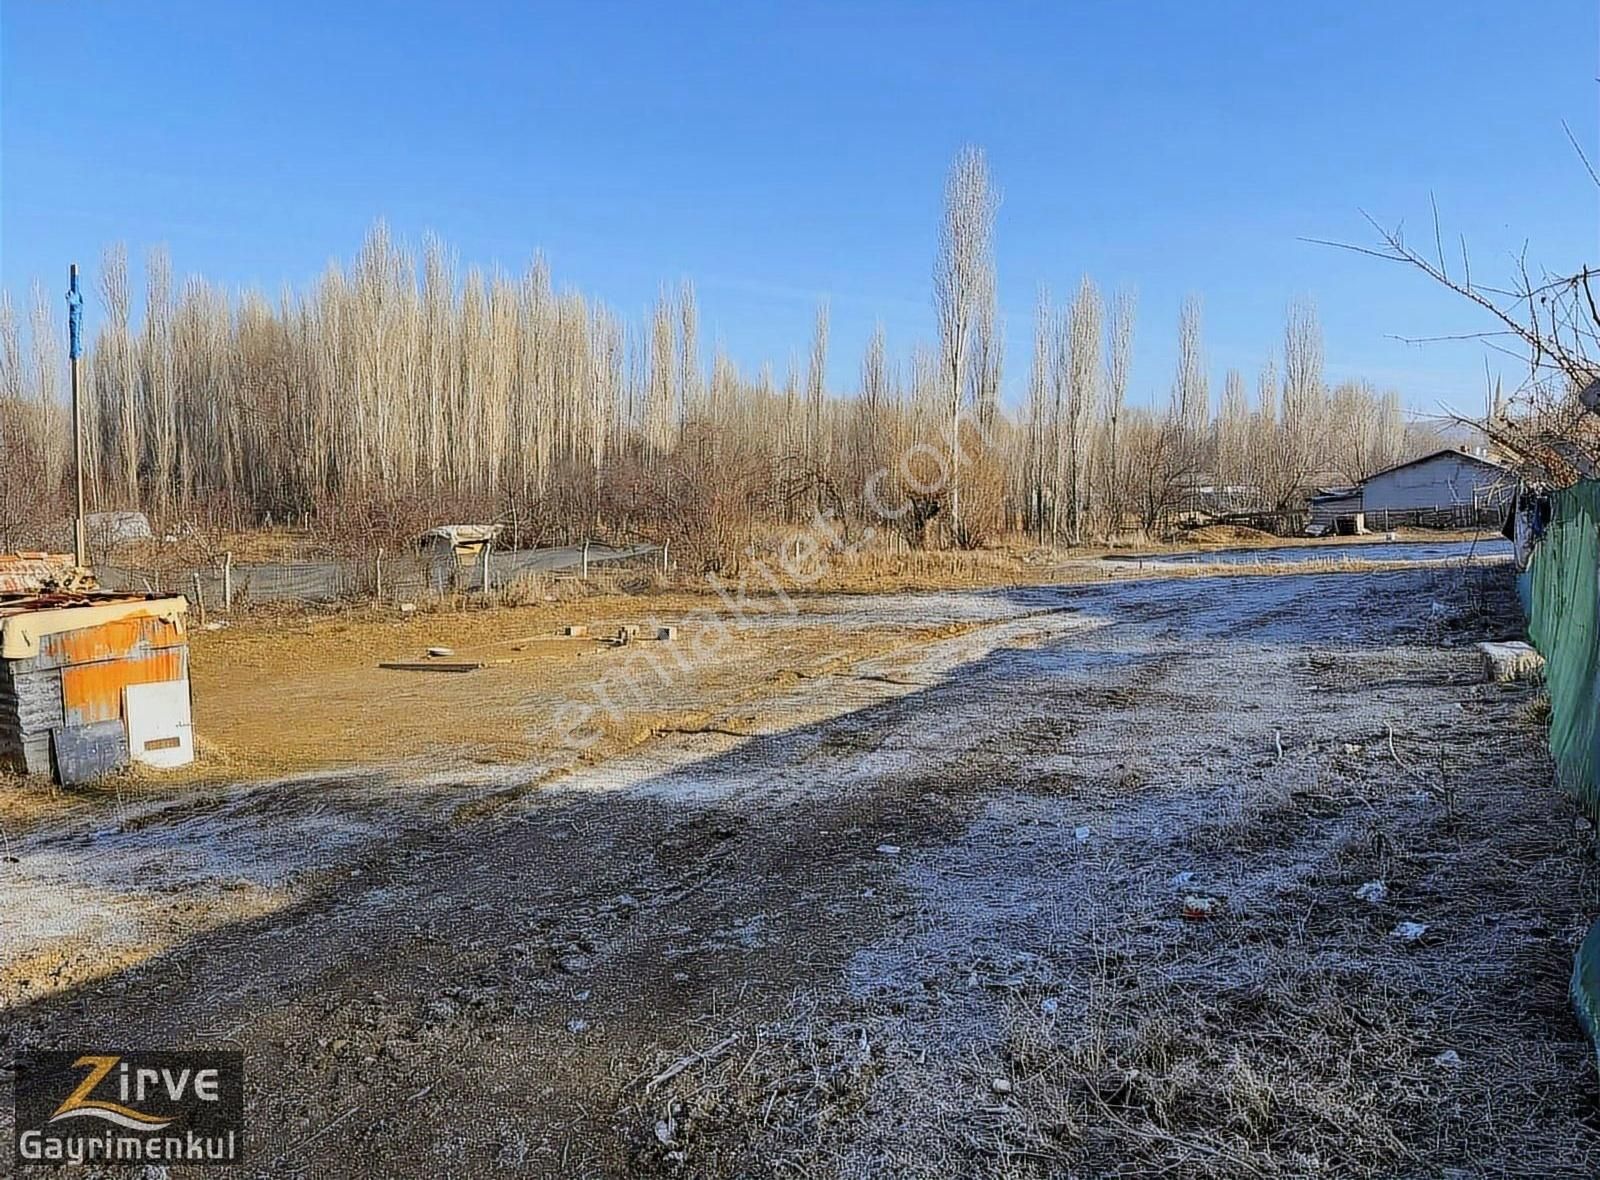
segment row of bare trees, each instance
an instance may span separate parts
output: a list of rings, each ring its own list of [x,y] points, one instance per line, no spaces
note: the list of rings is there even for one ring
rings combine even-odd
[[[333,266],[304,291],[236,296],[197,277],[178,285],[164,250],[149,255],[141,307],[135,309],[126,251],[112,247],[97,270],[100,324],[83,366],[90,507],[142,509],[164,523],[206,516],[239,526],[308,521],[329,534],[392,534],[452,516],[506,520],[520,544],[627,531],[670,535],[718,560],[756,543],[764,528],[825,510],[851,526],[888,516],[909,543],[976,544],[1016,526],[1073,542],[1134,528],[1156,530],[1203,487],[1251,490],[1264,507],[1288,507],[1317,476],[1354,479],[1402,456],[1407,444],[1397,398],[1358,384],[1324,387],[1320,335],[1309,307],[1291,309],[1279,370],[1269,361],[1250,404],[1242,375],[1230,371],[1213,414],[1197,301],[1184,304],[1170,405],[1158,410],[1128,405],[1136,303],[1128,292],[1106,303],[1087,277],[1065,308],[1041,293],[1026,404],[1015,421],[1001,411],[1002,352],[993,239],[998,200],[981,151],[959,155],[948,180],[933,286],[938,339],[895,362],[881,326],[872,334],[849,396],[828,388],[829,307],[820,306],[805,363],[744,373],[719,346],[705,367],[693,286],[664,289],[642,329],[576,292],[556,290],[540,258],[520,276],[459,269],[445,245],[430,237],[415,255],[377,225],[350,266]],[[62,514],[67,474],[63,366],[52,300],[35,289],[25,356],[15,309],[0,298],[0,430],[4,431],[0,540],[14,545]]]
[[[1378,393],[1367,381],[1346,381],[1330,388],[1324,379],[1322,337],[1313,308],[1304,302],[1291,305],[1285,324],[1281,370],[1270,356],[1258,374],[1253,404],[1243,373],[1228,370],[1215,414],[1207,378],[1199,300],[1187,299],[1179,316],[1177,367],[1165,408],[1130,407],[1126,402],[1136,303],[1129,291],[1116,294],[1108,307],[1093,281],[1085,276],[1069,306],[1055,307],[1047,290],[1040,293],[1025,423],[1024,501],[1029,526],[1042,536],[1081,541],[1133,529],[1153,533],[1164,519],[1203,508],[1215,514],[1288,515],[1317,484],[1350,484],[1440,444],[1437,432],[1407,424],[1397,392]]]

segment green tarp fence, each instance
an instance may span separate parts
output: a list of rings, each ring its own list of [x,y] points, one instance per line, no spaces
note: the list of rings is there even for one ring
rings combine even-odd
[[[1550,708],[1550,746],[1560,780],[1591,816],[1600,815],[1600,753],[1596,744],[1600,737],[1600,684],[1596,681],[1600,659],[1600,481],[1586,481],[1550,496],[1549,522],[1518,582],[1528,619],[1530,639],[1545,658]],[[1600,1050],[1600,925],[1597,921],[1581,943],[1575,961],[1571,989],[1572,1002],[1593,1044]]]

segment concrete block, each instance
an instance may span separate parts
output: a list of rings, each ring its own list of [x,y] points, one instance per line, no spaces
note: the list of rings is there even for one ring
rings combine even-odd
[[[676,640],[678,633],[678,628],[675,626],[659,626],[656,631],[656,639],[660,641],[672,641]]]
[[[562,629],[562,634],[567,637],[584,637],[587,633],[587,627],[584,625],[568,625]]]
[[[1527,643],[1516,641],[1482,642],[1477,645],[1484,658],[1485,673],[1488,680],[1501,683],[1518,682],[1542,682],[1545,674],[1545,662],[1543,657]]]

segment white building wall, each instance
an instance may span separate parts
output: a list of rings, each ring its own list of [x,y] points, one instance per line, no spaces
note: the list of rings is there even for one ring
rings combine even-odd
[[[1412,465],[1373,476],[1362,487],[1362,508],[1368,514],[1386,511],[1399,512],[1459,506],[1483,507],[1510,499],[1513,484],[1506,471],[1474,461],[1465,455],[1445,454]]]

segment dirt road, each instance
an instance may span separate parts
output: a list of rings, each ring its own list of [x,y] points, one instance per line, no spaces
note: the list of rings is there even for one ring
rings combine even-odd
[[[111,947],[133,873],[147,893],[212,914],[153,956],[66,991],[19,982],[0,1024],[4,1059],[30,1045],[240,1046],[250,1075],[250,1174],[265,1176],[550,1176],[1593,1175],[1600,1171],[1591,1056],[1564,998],[1572,950],[1597,899],[1593,838],[1551,783],[1530,690],[1483,685],[1469,641],[1515,625],[1505,572],[1451,568],[1301,573],[841,600],[810,605],[802,625],[918,629],[916,641],[804,678],[728,725],[715,718],[529,791],[513,781],[393,780],[378,773],[256,787],[114,821],[46,828],[17,841],[5,950],[46,928]],[[89,936],[72,920],[92,911],[107,927]],[[1404,921],[1426,927],[1410,942],[1392,933]],[[1381,880],[1383,901],[1353,895]]]

